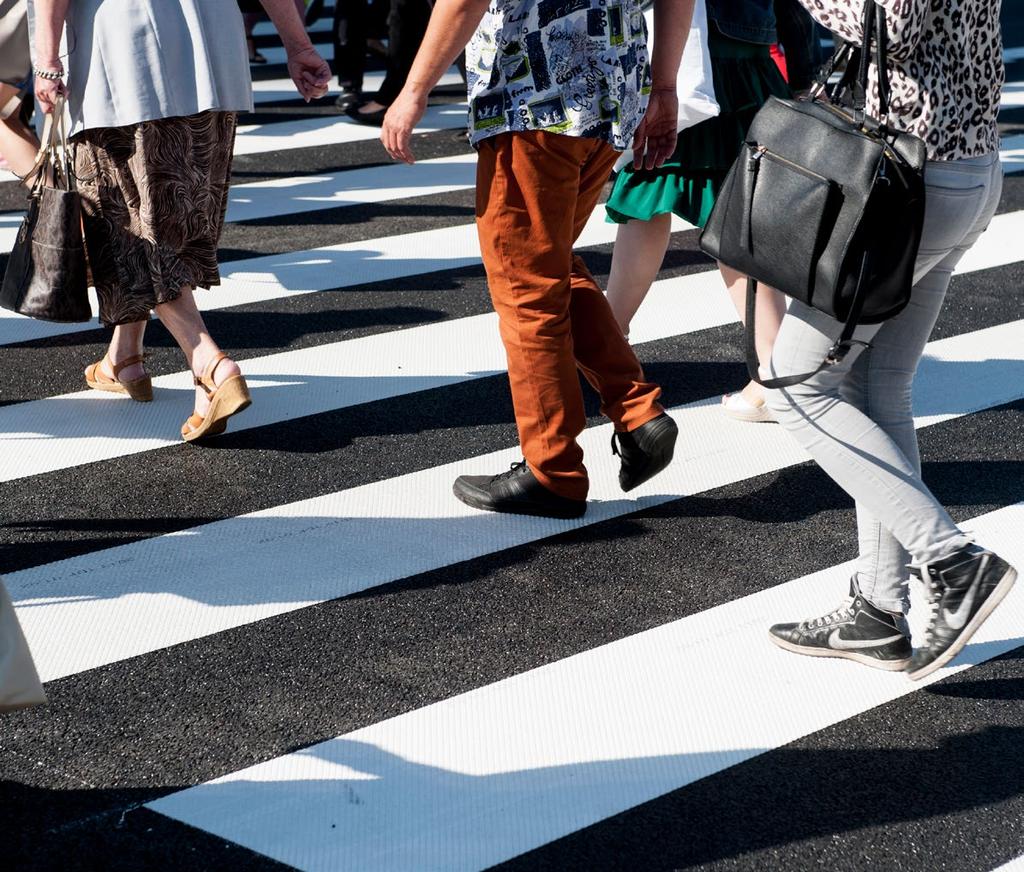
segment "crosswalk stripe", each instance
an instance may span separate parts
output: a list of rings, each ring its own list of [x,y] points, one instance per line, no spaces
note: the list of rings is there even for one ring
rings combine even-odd
[[[149,808],[304,870],[483,869],[909,693],[1023,644],[1024,589],[1013,592],[974,638],[969,661],[941,670],[922,683],[854,664],[795,656],[772,647],[764,636],[770,623],[828,611],[849,577],[853,563],[836,566],[217,779],[155,801]],[[1024,502],[971,520],[971,529],[1012,561],[1024,563],[1024,543],[1017,532],[1024,521]]]
[[[331,115],[251,125],[239,125],[233,154],[239,156],[379,139],[380,127],[361,124],[345,116]],[[428,108],[414,133],[423,133],[463,127],[466,123],[466,104],[435,104]]]
[[[310,174],[232,185],[229,190],[228,223],[278,217],[361,204],[376,203],[415,197],[425,197],[475,187],[476,154],[471,152],[421,161],[414,165],[387,164],[324,174]],[[22,212],[0,213],[0,255],[11,252],[23,216]]]
[[[302,99],[297,93],[294,85],[291,79],[283,78],[258,80],[253,81],[253,91],[254,101],[257,105],[268,102],[290,100],[301,101]],[[385,76],[384,72],[374,72],[365,74],[363,86],[363,93],[372,94],[379,90],[383,83]],[[447,73],[443,74],[438,83],[438,87],[450,87],[463,85],[463,79],[457,68],[452,67]],[[328,95],[334,95],[341,90],[333,82]]]
[[[992,872],[1024,872],[1024,855],[1022,855],[997,868],[997,869]]]
[[[473,152],[422,161],[414,165],[398,164],[357,169],[327,174],[314,174],[263,181],[232,186],[229,193],[228,222],[236,222],[284,216],[332,208],[415,197],[424,197],[475,187],[476,156]]]
[[[233,261],[221,265],[222,282],[217,291],[197,294],[200,309],[210,310],[262,302],[300,295],[476,265],[480,263],[479,244],[475,224],[463,224],[393,236]],[[0,309],[0,345],[95,329],[96,323],[58,324],[33,320]],[[605,221],[602,210],[596,210],[576,244],[580,248],[614,242],[616,226]],[[673,229],[677,231],[692,227],[674,216]]]
[[[254,398],[254,407],[232,425],[235,432],[500,373],[505,369],[504,351],[497,337],[497,317],[491,313],[248,359],[243,364]],[[0,482],[176,445],[178,428],[191,404],[190,374],[184,371],[153,379],[162,401],[142,407],[119,397],[88,390],[0,407],[0,445],[9,449],[0,455]],[[733,323],[737,318],[723,290],[717,270],[657,281],[631,327],[631,341],[639,344]],[[1024,255],[1014,244],[1024,231],[1024,213],[1001,214],[957,268],[958,275],[1016,261]],[[592,220],[595,232],[614,231],[613,226]]]
[[[6,578],[45,681],[65,676],[455,563],[523,544],[803,462],[808,457],[782,429],[742,426],[723,418],[715,397],[673,409],[682,434],[676,461],[664,474],[636,491],[636,498],[626,499],[616,489],[615,459],[607,449],[611,425],[590,428],[581,436],[593,482],[591,505],[585,518],[573,521],[493,515],[468,509],[451,496],[451,483],[458,474],[492,474],[520,457],[517,447],[73,558],[11,574]],[[1024,340],[1024,321],[1017,321],[930,343],[914,388],[917,426],[929,426],[1024,397],[1024,370],[1016,355]]]
[[[213,294],[198,294],[200,308],[208,311],[285,297],[479,264],[479,250],[473,225],[455,225],[444,228],[283,254],[256,257],[222,264],[223,283]],[[303,183],[297,179],[256,183],[233,188],[231,219],[248,220],[266,216],[273,207],[272,192],[277,184],[295,191],[280,209],[298,212],[342,204],[333,200],[346,185],[352,188],[348,202],[372,202],[411,194],[417,169],[426,172],[421,181],[435,193],[472,186],[471,175],[473,155],[424,161],[424,166],[370,168],[316,178],[310,190],[300,194]],[[62,324],[32,320],[0,308],[0,345],[30,341],[93,329],[96,323]],[[592,217],[578,244],[580,248],[614,241],[614,226],[606,223],[599,208]],[[1024,135],[1006,138],[1002,155],[1009,172],[1024,172]],[[21,217],[0,214],[0,252],[13,241]],[[1017,259],[1017,244],[1010,231],[1004,238],[1013,244],[998,246],[1005,264]],[[1002,214],[996,218],[988,234],[995,234],[1002,225],[1017,221]],[[988,258],[985,242],[969,254],[970,259]],[[389,193],[374,197],[372,183],[399,186],[384,189]],[[673,230],[686,229],[689,225],[674,218]],[[93,312],[98,311],[93,295]]]
[[[313,35],[330,34],[332,25],[332,20],[330,14],[324,13],[321,17],[306,28],[308,34]],[[261,21],[256,23],[253,29],[253,36],[260,36],[277,35],[277,30],[271,21]]]

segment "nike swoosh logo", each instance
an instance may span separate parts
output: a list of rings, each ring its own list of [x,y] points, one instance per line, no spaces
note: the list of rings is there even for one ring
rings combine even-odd
[[[947,608],[943,608],[943,619],[948,626],[955,630],[962,629],[966,623],[978,591],[979,572],[975,577],[970,587],[964,596],[959,606],[955,611],[951,611]]]
[[[834,629],[830,635],[828,641],[829,647],[840,650],[855,650],[876,647],[898,641],[904,638],[900,633],[881,639],[847,640],[840,635],[839,629]]]

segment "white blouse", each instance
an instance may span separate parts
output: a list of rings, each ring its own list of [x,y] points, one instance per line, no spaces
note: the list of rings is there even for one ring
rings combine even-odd
[[[949,160],[987,155],[999,149],[997,121],[1004,73],[999,0],[877,0],[887,13],[892,120],[895,127],[918,135],[926,142],[930,160]],[[800,0],[816,20],[844,39],[859,44],[862,39],[861,16],[865,0]],[[872,64],[868,111],[877,117],[877,71]]]
[[[68,11],[66,37],[69,56],[64,63],[68,73],[69,103],[73,134],[93,128],[126,126],[149,120],[192,115],[208,110],[251,111],[254,104],[242,18],[236,0],[71,0]]]

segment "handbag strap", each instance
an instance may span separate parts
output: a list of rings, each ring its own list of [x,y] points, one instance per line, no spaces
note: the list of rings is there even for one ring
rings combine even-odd
[[[757,281],[749,276],[747,282],[745,321],[745,343],[746,361],[749,377],[767,389],[777,389],[789,387],[802,383],[826,369],[841,363],[855,346],[869,348],[871,344],[851,338],[860,321],[872,264],[872,252],[869,247],[862,259],[851,307],[839,337],[829,350],[819,366],[812,371],[769,379],[762,379],[759,370],[759,359],[756,343],[756,303]]]

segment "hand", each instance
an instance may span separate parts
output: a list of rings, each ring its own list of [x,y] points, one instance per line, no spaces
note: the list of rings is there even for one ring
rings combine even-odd
[[[308,104],[310,100],[325,96],[328,91],[331,74],[330,68],[317,52],[311,46],[289,54],[287,64],[289,73],[298,91]]]
[[[675,88],[655,88],[650,96],[646,113],[634,136],[633,145],[634,157],[633,166],[635,170],[645,169],[649,170],[662,166],[675,150],[677,138],[678,110],[678,100]]]
[[[389,155],[394,159],[410,164],[416,162],[409,146],[412,132],[423,117],[427,104],[427,95],[421,95],[404,88],[386,114],[382,125],[381,140]]]
[[[66,97],[67,91],[63,80],[52,80],[36,76],[35,81],[35,95],[38,105],[45,114],[51,114],[54,110],[55,104],[59,96]]]

